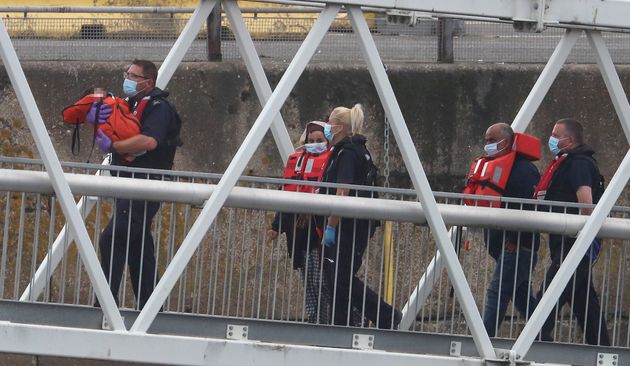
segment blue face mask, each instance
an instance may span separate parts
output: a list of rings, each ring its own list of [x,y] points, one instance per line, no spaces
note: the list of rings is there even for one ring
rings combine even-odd
[[[123,91],[125,95],[129,97],[133,97],[139,93],[137,89],[137,82],[129,79],[125,79],[123,83]]]
[[[327,140],[331,142],[334,138],[334,136],[344,127],[339,125],[334,126],[330,124],[326,124],[324,127],[324,135]],[[336,132],[333,132],[333,127],[336,128]]]
[[[492,157],[496,155],[500,150],[499,151],[498,146],[503,140],[500,141],[495,143],[487,144],[484,146],[484,150],[486,154],[488,157]]]
[[[332,125],[328,124],[327,123],[324,127],[324,134],[325,138],[329,141],[332,141],[334,137],[334,135],[332,132]]]
[[[325,141],[320,143],[309,143],[305,144],[305,149],[308,153],[313,154],[320,154],[328,150],[328,145]]]
[[[134,98],[137,94],[146,89],[146,87],[142,89],[138,90],[138,82],[129,79],[125,79],[125,81],[123,81],[123,93],[130,98]],[[141,83],[146,81],[147,80],[142,80]]]
[[[557,155],[561,152],[561,150],[558,145],[560,140],[557,138],[553,136],[550,136],[548,142],[548,146],[552,154]]]

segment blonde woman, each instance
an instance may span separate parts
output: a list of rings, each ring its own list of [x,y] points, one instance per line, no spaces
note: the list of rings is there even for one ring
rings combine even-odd
[[[333,294],[333,324],[354,326],[362,324],[353,324],[353,309],[376,324],[378,328],[396,329],[400,320],[400,313],[383,301],[374,291],[367,287],[356,275],[362,263],[362,258],[370,237],[374,230],[374,221],[332,216],[326,218],[323,224],[324,232],[322,243],[325,249],[329,277],[335,286]],[[331,143],[331,154],[323,178],[323,182],[344,184],[367,185],[372,183],[367,180],[373,165],[371,156],[365,145],[367,140],[362,134],[364,122],[364,112],[361,105],[357,104],[352,108],[338,107],[333,110],[324,131],[326,137]],[[320,187],[320,193],[341,196],[356,196],[369,197],[371,192],[341,188],[328,188]]]

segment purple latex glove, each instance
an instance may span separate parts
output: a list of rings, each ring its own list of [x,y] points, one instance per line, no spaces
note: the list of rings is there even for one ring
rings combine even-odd
[[[95,141],[101,150],[107,153],[112,152],[111,150],[112,146],[112,140],[99,129],[96,136]]]
[[[93,124],[97,123],[101,124],[106,122],[108,117],[112,115],[112,110],[110,106],[106,104],[98,102],[94,102],[87,115],[86,114],[85,122],[89,124]]]

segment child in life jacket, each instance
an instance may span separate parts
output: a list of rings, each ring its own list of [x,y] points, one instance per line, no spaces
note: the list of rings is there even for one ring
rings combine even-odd
[[[330,320],[332,294],[329,283],[321,269],[322,253],[320,249],[320,245],[322,234],[311,215],[288,213],[276,213],[274,220],[267,234],[268,239],[276,239],[280,233],[285,233],[287,242],[287,255],[291,259],[294,269],[298,269],[304,278],[306,285],[305,311],[308,323],[329,324]],[[293,154],[289,156],[283,178],[296,180],[296,184],[285,184],[282,190],[306,193],[314,193],[318,188],[314,185],[302,185],[299,181],[317,182],[321,181],[330,154],[328,141],[324,134],[324,122],[314,121],[307,124],[306,128],[300,139],[301,147]]]
[[[139,134],[141,126],[139,120],[134,113],[130,109],[126,100],[115,96],[111,93],[108,93],[101,88],[92,88],[85,91],[82,98],[62,111],[63,120],[68,123],[76,125],[73,134],[72,151],[76,154],[79,149],[79,144],[78,125],[85,123],[93,124],[95,137],[98,129],[113,141],[121,141]],[[103,103],[107,107],[100,108]]]

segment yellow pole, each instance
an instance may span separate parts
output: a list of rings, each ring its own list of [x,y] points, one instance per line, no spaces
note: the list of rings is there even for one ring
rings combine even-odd
[[[383,276],[384,290],[383,292],[385,301],[390,304],[393,304],[394,288],[394,249],[392,234],[392,221],[386,221],[384,227],[384,235],[383,239],[384,251],[383,265],[384,271]]]

